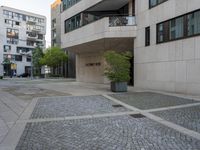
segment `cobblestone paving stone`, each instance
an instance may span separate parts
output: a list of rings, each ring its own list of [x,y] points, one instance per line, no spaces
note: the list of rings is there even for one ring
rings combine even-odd
[[[81,96],[79,97],[65,97],[45,98],[41,98],[37,103],[35,107],[31,116],[32,119],[41,118],[53,118],[57,117],[76,116],[88,115],[99,114],[109,113],[118,112],[123,112],[130,111],[130,110],[123,107],[115,107],[111,106],[117,104],[109,100],[102,96]]]
[[[160,94],[148,92],[139,92],[135,93],[131,93],[119,94],[115,94],[109,95],[123,102],[136,107],[140,109],[144,109],[144,110],[157,108],[173,106],[187,104],[198,102],[198,101],[191,100],[177,97],[173,96],[171,96]]]
[[[124,116],[107,117],[103,118],[85,119],[62,121],[48,122],[32,123],[28,123],[24,131],[16,148],[16,150],[58,150],[200,150],[200,141],[176,131],[172,129],[155,122],[147,118],[134,118],[125,114]]]
[[[194,107],[182,108],[176,109],[163,111],[155,112],[153,114],[165,119],[171,122],[175,123],[184,127],[195,131],[200,133],[200,106],[192,106]]]

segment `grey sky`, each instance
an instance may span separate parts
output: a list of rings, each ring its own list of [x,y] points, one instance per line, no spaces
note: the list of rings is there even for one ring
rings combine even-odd
[[[51,42],[50,35],[51,37],[50,30],[50,5],[56,0],[0,0],[0,6],[5,6],[12,7],[14,8],[23,10],[28,11],[39,14],[43,15],[47,17],[47,28],[46,41],[47,46],[50,46],[50,40]]]

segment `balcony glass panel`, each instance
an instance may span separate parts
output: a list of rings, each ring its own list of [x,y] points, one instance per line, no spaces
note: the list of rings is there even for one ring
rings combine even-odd
[[[111,16],[113,17],[109,17],[109,25],[110,27],[121,26],[131,26],[136,25],[135,16]]]

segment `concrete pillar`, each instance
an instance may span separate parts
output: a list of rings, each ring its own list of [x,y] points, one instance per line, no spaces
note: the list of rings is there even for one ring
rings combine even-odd
[[[132,14],[132,6],[133,0],[129,0],[129,16],[133,15]]]
[[[135,15],[135,0],[129,0],[129,16]]]

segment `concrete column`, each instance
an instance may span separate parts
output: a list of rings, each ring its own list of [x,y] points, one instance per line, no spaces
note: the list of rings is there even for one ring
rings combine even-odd
[[[133,0],[129,0],[129,16],[133,15],[132,14],[132,10],[134,10],[132,8],[133,4]]]

